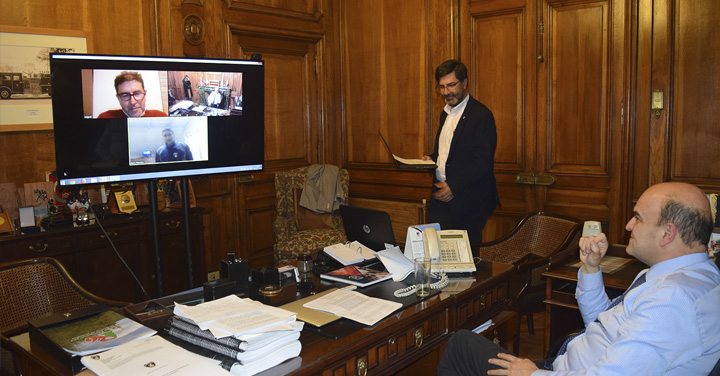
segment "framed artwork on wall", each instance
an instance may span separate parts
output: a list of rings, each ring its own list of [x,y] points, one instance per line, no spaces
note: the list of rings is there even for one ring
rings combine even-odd
[[[90,33],[84,31],[6,26],[0,26],[0,131],[20,131],[52,129],[52,113],[50,81],[49,52],[88,53]]]

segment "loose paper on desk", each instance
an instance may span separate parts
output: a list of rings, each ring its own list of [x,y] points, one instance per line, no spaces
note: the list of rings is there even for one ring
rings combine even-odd
[[[325,252],[329,255],[334,258],[345,266],[354,264],[377,257],[376,256],[376,252],[357,241],[345,244],[341,243],[335,244],[324,248]]]
[[[241,299],[233,294],[223,298],[194,306],[188,306],[176,303],[174,313],[179,316],[191,319],[202,329],[209,329],[215,337],[220,338],[245,334],[262,332],[270,330],[292,330],[291,322],[295,321],[295,313],[248,299]]]
[[[305,307],[328,312],[359,322],[366,325],[371,326],[391,314],[396,310],[402,307],[401,303],[366,296],[358,292],[341,289],[340,289],[304,304]]]
[[[399,247],[395,246],[391,246],[382,251],[377,252],[377,255],[389,272],[393,274],[393,280],[397,282],[405,279],[409,274],[414,272],[414,266],[413,261],[410,260],[401,253]]]
[[[163,376],[169,375],[178,376],[194,376],[198,375],[209,376],[227,376],[231,374],[219,366],[219,362],[190,352],[169,342],[160,336],[153,336],[148,338],[128,343],[102,353],[82,357],[80,362],[99,376],[124,376],[129,375],[140,376],[144,375]]]

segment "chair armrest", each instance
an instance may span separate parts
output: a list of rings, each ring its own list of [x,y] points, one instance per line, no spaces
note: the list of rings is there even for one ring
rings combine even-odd
[[[277,242],[281,242],[288,241],[290,237],[291,233],[291,227],[294,227],[293,220],[283,217],[278,216],[273,223],[273,230],[276,236]]]

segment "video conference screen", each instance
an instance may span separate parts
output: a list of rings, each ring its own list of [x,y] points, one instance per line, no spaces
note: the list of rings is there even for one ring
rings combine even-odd
[[[51,54],[53,110],[58,178],[61,185],[88,184],[262,170],[264,157],[264,67],[261,61],[66,54]]]

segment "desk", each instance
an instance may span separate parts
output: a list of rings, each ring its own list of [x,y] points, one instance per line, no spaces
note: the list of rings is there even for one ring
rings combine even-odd
[[[578,268],[569,265],[578,262],[577,252],[559,260],[554,260],[548,270],[542,274],[546,279],[546,294],[545,335],[543,353],[546,353],[550,346],[559,338],[584,327],[575,296]],[[626,290],[639,272],[648,266],[626,254],[623,246],[611,246],[605,256],[631,258],[630,262],[620,269],[611,274],[603,273],[603,279],[606,291],[611,298],[619,295]]]
[[[506,311],[512,302],[507,293],[510,273],[514,268],[510,265],[482,261],[474,277],[463,282],[451,284],[440,293],[395,313],[374,326],[362,329],[336,340],[322,336],[309,330],[303,330],[300,340],[302,344],[301,365],[292,375],[349,375],[432,374],[444,351],[449,336],[458,329],[473,329],[492,317],[497,324],[482,334],[508,349],[517,331],[516,313]],[[25,369],[32,370],[24,375],[69,375],[69,371],[57,365],[41,351],[31,350],[26,334],[10,338],[13,346],[19,349]],[[296,289],[293,285],[284,288],[281,295],[272,298],[271,305],[284,304],[288,298],[296,299]],[[169,315],[160,315],[143,321],[148,326],[158,329],[165,325]],[[180,297],[156,299],[160,304],[172,304],[173,300],[182,301]],[[199,295],[195,292],[184,297],[190,299]],[[92,375],[91,371],[85,370],[78,375]]]

